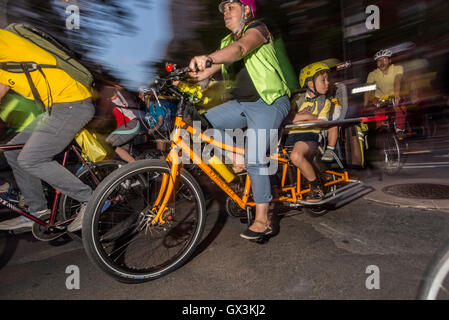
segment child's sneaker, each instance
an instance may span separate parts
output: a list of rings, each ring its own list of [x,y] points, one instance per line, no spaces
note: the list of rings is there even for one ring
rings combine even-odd
[[[321,186],[317,185],[314,186],[310,185],[311,191],[307,194],[306,201],[312,203],[316,203],[322,201],[324,197],[324,193],[322,190]]]
[[[326,149],[321,159],[323,161],[327,162],[331,162],[335,159],[335,155],[334,151],[330,149]]]

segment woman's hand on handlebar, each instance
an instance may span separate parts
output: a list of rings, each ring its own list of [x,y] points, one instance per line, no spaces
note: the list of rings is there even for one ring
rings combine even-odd
[[[205,71],[206,69],[211,67],[213,63],[212,59],[207,55],[203,55],[199,56],[196,56],[190,60],[189,68],[193,71],[191,72],[198,72]]]
[[[188,74],[194,81],[198,82],[209,78],[215,73],[220,70],[221,66],[213,63],[212,59],[206,55],[197,56],[192,59],[189,65],[190,70],[193,70]]]

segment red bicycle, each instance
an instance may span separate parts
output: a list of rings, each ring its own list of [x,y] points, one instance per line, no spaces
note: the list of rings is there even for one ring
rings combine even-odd
[[[5,207],[33,221],[32,233],[35,238],[42,241],[50,241],[60,237],[67,233],[72,239],[81,240],[81,232],[71,233],[67,232],[67,226],[75,219],[80,203],[73,199],[48,186],[47,196],[52,200],[52,208],[51,213],[38,217],[33,216],[27,209],[19,206],[18,202],[7,196],[0,194],[0,205]],[[116,169],[123,165],[123,162],[114,160],[108,160],[95,163],[89,160],[88,156],[82,153],[79,147],[72,143],[66,149],[62,155],[61,165],[65,167],[68,165],[69,154],[72,152],[77,157],[77,163],[81,163],[75,173],[78,178],[93,189],[108,175]],[[24,144],[18,145],[0,145],[0,152],[23,149]]]

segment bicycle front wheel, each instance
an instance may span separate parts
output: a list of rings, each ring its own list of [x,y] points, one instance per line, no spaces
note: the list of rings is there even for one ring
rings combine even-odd
[[[167,163],[157,160],[143,160],[123,166],[110,175],[97,187],[87,207],[83,223],[83,243],[89,257],[100,269],[121,282],[136,283],[153,280],[173,271],[184,264],[193,253],[201,238],[205,222],[205,200],[200,186],[190,173],[182,169],[177,177],[175,186],[162,218],[162,222],[152,223],[159,209],[157,204],[159,193],[164,184],[164,177],[170,177],[170,168]]]
[[[417,298],[421,300],[449,300],[449,279],[448,275],[449,271],[449,241],[437,252],[434,258],[428,267],[421,282]]]

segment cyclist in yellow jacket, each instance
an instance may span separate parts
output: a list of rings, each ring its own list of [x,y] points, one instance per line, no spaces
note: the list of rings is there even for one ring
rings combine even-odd
[[[92,103],[90,90],[67,74],[64,70],[57,68],[45,69],[42,73],[38,71],[30,72],[31,79],[42,102],[51,112],[46,112],[41,115],[22,132],[12,139],[8,144],[26,144],[22,150],[5,152],[5,156],[13,171],[16,182],[23,195],[31,213],[36,216],[41,216],[50,212],[42,187],[41,180],[43,180],[62,193],[82,203],[78,214],[79,218],[68,227],[69,232],[80,228],[84,210],[92,192],[91,188],[83,183],[69,171],[53,160],[54,156],[60,153],[70,144],[77,132],[85,126],[93,117],[95,113],[95,108]],[[56,65],[56,60],[53,55],[29,41],[11,32],[4,30],[0,30],[0,63],[7,62],[32,62],[44,65]],[[35,100],[29,81],[24,73],[14,73],[0,69],[0,99],[11,89],[28,99]],[[11,230],[21,228],[30,228],[34,222],[21,216],[0,223],[0,230]]]

